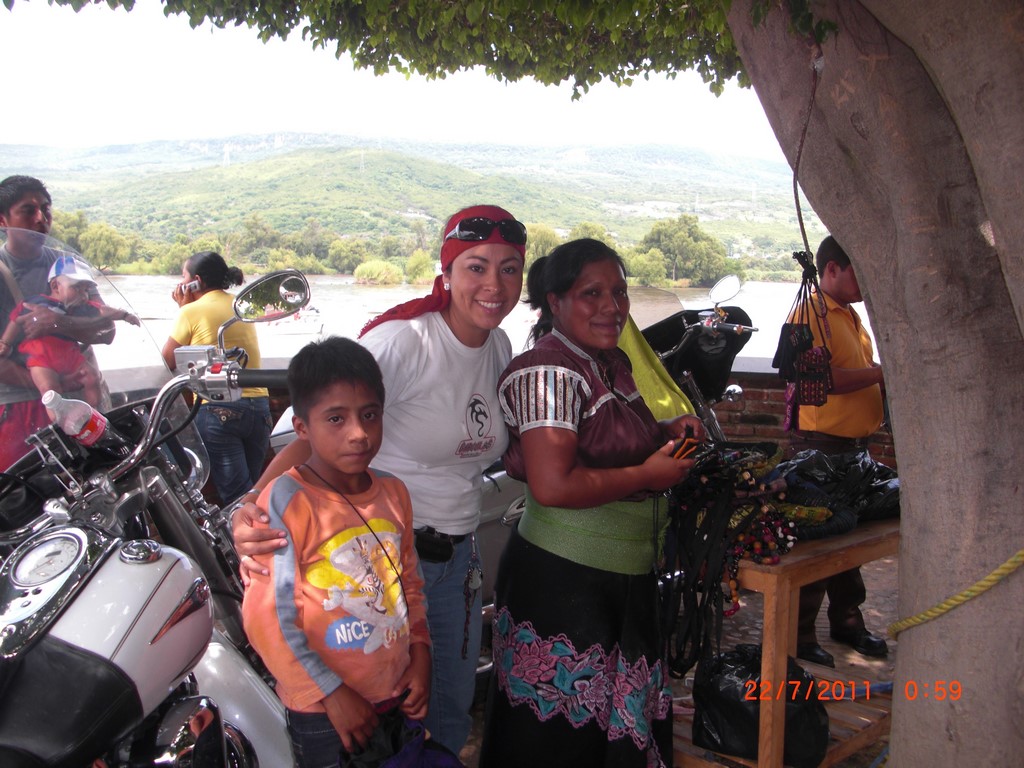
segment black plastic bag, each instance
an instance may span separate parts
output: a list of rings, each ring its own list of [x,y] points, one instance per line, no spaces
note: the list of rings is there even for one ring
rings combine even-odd
[[[693,745],[756,761],[758,754],[760,700],[762,696],[761,675],[761,646],[742,644],[732,651],[701,662],[697,669],[694,687],[695,707],[692,738]],[[785,720],[784,765],[800,768],[814,768],[822,762],[827,752],[829,733],[828,716],[824,706],[818,698],[815,678],[795,662],[794,658],[789,658],[786,684],[782,695],[786,699]],[[767,681],[772,690],[763,694],[776,698],[779,688],[778,681]]]
[[[801,540],[822,538],[847,532],[862,522],[900,516],[900,481],[896,471],[872,458],[866,449],[836,454],[826,454],[818,450],[808,449],[777,465],[766,479],[770,481],[783,476],[787,485],[787,502],[809,506],[827,506],[832,512],[832,517],[821,524],[798,526],[797,535]]]

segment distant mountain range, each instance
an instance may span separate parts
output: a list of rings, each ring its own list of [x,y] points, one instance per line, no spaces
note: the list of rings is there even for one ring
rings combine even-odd
[[[166,141],[76,149],[0,144],[0,165],[6,172],[34,174],[47,184],[60,210],[82,210],[90,221],[103,221],[154,240],[172,240],[181,235],[230,231],[255,214],[279,231],[296,231],[311,217],[338,234],[365,235],[404,234],[415,220],[441,220],[459,207],[482,201],[499,202],[529,224],[545,224],[564,233],[584,220],[605,225],[620,242],[637,242],[658,218],[697,214],[702,227],[727,243],[731,250],[748,251],[753,244],[763,251],[790,250],[800,242],[789,166],[773,161],[666,146],[562,147],[430,144],[396,140],[379,141],[318,134],[283,133],[202,140]],[[803,211],[813,243],[825,232],[805,201]]]

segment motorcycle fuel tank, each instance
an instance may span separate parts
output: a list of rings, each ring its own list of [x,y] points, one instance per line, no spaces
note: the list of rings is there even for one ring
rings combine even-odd
[[[191,670],[205,650],[213,628],[207,583],[193,563],[181,552],[148,540],[122,542],[88,526],[59,526],[36,535],[20,545],[0,567],[0,665],[4,695],[0,700],[0,765],[17,755],[29,755],[47,765],[83,765],[152,712]]]
[[[137,540],[123,543],[119,550],[105,561],[50,630],[52,637],[111,661],[134,682],[145,714],[152,711],[186,676],[204,653],[211,636],[213,624],[208,585],[199,570],[183,552],[147,540]]]

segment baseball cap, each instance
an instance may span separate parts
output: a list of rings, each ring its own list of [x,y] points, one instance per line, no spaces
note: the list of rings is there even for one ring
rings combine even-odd
[[[88,266],[74,257],[67,255],[63,255],[58,257],[51,267],[48,276],[48,281],[52,280],[56,277],[64,276],[74,282],[88,282],[95,285],[95,281]]]

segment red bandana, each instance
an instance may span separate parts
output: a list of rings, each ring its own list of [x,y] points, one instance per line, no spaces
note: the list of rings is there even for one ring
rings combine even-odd
[[[360,332],[359,337],[363,336],[372,328],[384,322],[401,319],[410,319],[431,312],[443,310],[450,302],[450,290],[444,290],[445,275],[441,274],[435,278],[432,292],[427,296],[409,301],[391,308],[367,322]],[[466,250],[487,243],[497,243],[509,245],[515,248],[525,260],[525,244],[508,243],[501,235],[497,226],[488,238],[482,241],[467,241],[455,239],[443,240],[440,255],[442,273],[446,272],[458,256]],[[461,220],[477,217],[489,218],[495,221],[515,218],[501,207],[486,205],[479,205],[460,210],[448,220],[442,233],[442,238],[454,230]]]

